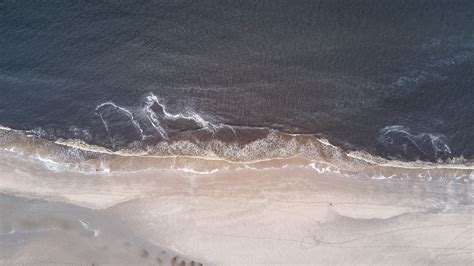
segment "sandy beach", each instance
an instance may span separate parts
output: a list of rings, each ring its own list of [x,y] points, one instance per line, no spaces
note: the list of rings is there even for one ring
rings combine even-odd
[[[310,163],[300,159],[278,160],[229,166],[222,162],[169,159],[153,160],[155,167],[145,168],[138,161],[135,171],[116,171],[105,168],[94,173],[60,169],[48,162],[13,156],[8,152],[2,152],[0,163],[1,221],[0,250],[0,262],[5,265],[22,264],[88,264],[185,265],[288,264],[405,264],[428,265],[471,265],[474,257],[474,217],[472,201],[473,191],[471,181],[448,178],[388,178],[382,179],[354,177],[322,164]],[[118,160],[118,164],[133,170],[133,165],[125,165],[126,161]]]

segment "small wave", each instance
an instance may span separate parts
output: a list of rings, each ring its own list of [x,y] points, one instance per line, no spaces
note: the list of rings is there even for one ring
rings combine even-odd
[[[452,153],[446,137],[442,134],[436,133],[425,133],[413,134],[409,128],[398,125],[393,126],[388,126],[381,129],[377,139],[379,146],[379,150],[388,157],[401,159],[403,158],[436,161],[440,159],[445,160],[450,157]]]
[[[132,112],[129,110],[123,107],[119,106],[112,102],[107,102],[99,104],[95,109],[95,112],[100,118],[103,124],[108,136],[112,146],[115,150],[115,143],[113,139],[112,134],[109,123],[104,117],[103,110],[104,109],[108,107],[118,111],[126,115],[129,119],[131,123],[138,131],[141,139],[143,140],[144,138],[144,132],[142,128],[135,118]]]
[[[245,143],[220,141],[215,139],[194,142],[190,139],[177,141],[163,141],[146,149],[123,149],[115,151],[103,147],[88,144],[81,140],[67,139],[60,139],[53,142],[45,139],[27,137],[23,131],[3,130],[0,134],[0,147],[4,150],[3,155],[11,154],[22,159],[39,163],[52,172],[73,171],[88,174],[98,174],[111,175],[144,171],[163,170],[177,171],[200,175],[209,175],[230,170],[246,170],[283,169],[289,167],[300,167],[312,169],[318,174],[330,174],[377,179],[404,179],[415,178],[428,181],[445,178],[463,181],[474,181],[474,163],[464,160],[440,163],[419,161],[409,162],[389,160],[362,152],[347,152],[326,140],[309,135],[288,134],[271,130],[264,137]]]
[[[125,144],[132,142],[135,138],[129,129],[130,124],[137,132],[138,140],[142,141],[146,139],[150,139],[157,138],[163,140],[167,140],[171,138],[176,134],[180,132],[192,130],[205,130],[209,132],[213,132],[217,129],[226,126],[221,124],[214,124],[204,118],[199,114],[193,111],[188,110],[180,113],[171,113],[161,99],[152,93],[145,96],[143,101],[135,106],[125,107],[109,101],[97,105],[95,109],[95,114],[99,117],[107,135],[111,147],[114,151]],[[124,141],[119,140],[127,136],[130,138]],[[127,119],[121,117],[125,115]]]
[[[192,111],[188,112],[188,114],[179,113],[177,114],[173,114],[167,111],[166,107],[160,100],[157,96],[152,93],[148,93],[150,94],[146,98],[145,107],[146,105],[146,111],[151,111],[155,118],[157,118],[157,114],[150,110],[153,104],[157,104],[161,109],[165,120],[169,120],[176,121],[181,119],[193,121],[202,128],[206,129],[211,130],[217,126],[204,119],[198,114]],[[156,119],[155,122],[160,122]]]

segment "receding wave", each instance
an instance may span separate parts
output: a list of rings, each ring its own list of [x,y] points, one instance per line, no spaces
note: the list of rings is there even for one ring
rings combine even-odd
[[[388,126],[381,129],[377,140],[379,145],[380,152],[388,157],[414,159],[418,158],[420,159],[434,161],[438,159],[445,160],[451,157],[452,153],[446,137],[442,134],[436,133],[425,133],[425,132],[417,134],[412,133],[410,129],[399,125],[394,126]]]
[[[0,149],[8,155],[36,161],[52,171],[78,171],[88,173],[111,173],[127,171],[141,171],[152,168],[178,170],[196,174],[208,174],[231,169],[247,168],[284,167],[291,163],[312,169],[319,173],[333,172],[353,177],[362,176],[372,178],[389,178],[402,179],[415,177],[428,179],[437,178],[452,178],[465,181],[473,181],[474,163],[461,157],[453,159],[448,142],[443,135],[434,133],[414,133],[404,126],[389,126],[380,130],[377,140],[382,153],[385,157],[376,156],[364,151],[350,151],[334,145],[324,138],[311,134],[292,134],[265,127],[252,127],[229,125],[217,122],[211,117],[205,117],[190,109],[177,113],[170,111],[161,99],[150,92],[139,105],[130,107],[121,106],[112,102],[105,102],[96,106],[93,116],[100,119],[106,142],[89,142],[82,135],[90,136],[89,132],[75,128],[76,138],[61,138],[53,136],[42,129],[27,131],[14,130],[0,125]],[[408,157],[411,161],[402,161]]]
[[[188,110],[178,113],[174,113],[170,112],[162,101],[152,93],[148,93],[139,105],[129,107],[121,106],[113,102],[105,102],[96,106],[94,115],[100,118],[106,138],[96,140],[97,144],[110,148],[114,150],[143,143],[147,145],[153,142],[172,139],[176,138],[181,132],[200,130],[212,133],[223,127],[232,128],[222,124],[213,123],[205,119],[200,115],[192,110]]]
[[[270,167],[285,167],[290,164],[314,169],[316,173],[337,173],[352,177],[363,177],[379,179],[403,179],[418,178],[426,180],[454,179],[471,183],[474,179],[474,163],[463,158],[457,158],[436,162],[417,161],[407,162],[382,158],[360,151],[346,151],[332,144],[328,140],[305,134],[289,134],[270,129],[259,128],[217,127],[212,130],[200,129],[179,134],[172,139],[162,140],[155,143],[116,150],[87,143],[78,139],[58,139],[53,141],[37,136],[31,132],[14,130],[6,127],[0,127],[0,150],[3,154],[36,161],[52,171],[78,171],[86,173],[97,173],[112,174],[117,172],[144,171],[148,169],[176,170],[196,174],[210,174],[221,171],[253,168],[257,170]],[[227,139],[229,133],[237,138],[234,141]]]

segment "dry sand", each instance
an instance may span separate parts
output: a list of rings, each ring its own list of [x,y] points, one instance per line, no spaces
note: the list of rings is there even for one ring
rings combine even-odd
[[[184,167],[172,170],[146,169],[133,171],[85,173],[60,170],[30,159],[11,156],[1,153],[0,161],[0,263],[5,265],[28,264],[144,264],[181,265],[286,264],[290,265],[299,264],[369,264],[470,265],[474,264],[474,223],[472,182],[449,179],[424,180],[415,178],[378,180],[354,177],[299,162],[287,162],[279,160],[263,165],[256,164],[216,171],[200,172]]]

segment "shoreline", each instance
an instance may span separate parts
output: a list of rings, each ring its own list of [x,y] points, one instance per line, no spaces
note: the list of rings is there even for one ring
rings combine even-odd
[[[53,141],[28,135],[23,131],[14,130],[0,125],[0,146],[5,151],[12,151],[17,150],[22,154],[33,154],[40,150],[47,153],[43,154],[51,158],[61,160],[61,156],[54,157],[55,152],[77,153],[79,158],[74,158],[68,155],[69,160],[75,160],[75,163],[82,163],[81,159],[86,160],[93,158],[108,156],[113,157],[122,157],[134,159],[139,158],[147,159],[180,160],[199,160],[232,165],[249,165],[276,161],[293,160],[302,160],[310,163],[314,162],[329,165],[340,169],[362,171],[366,168],[390,168],[404,170],[437,170],[444,171],[457,170],[467,172],[474,170],[474,162],[466,161],[462,158],[455,158],[445,162],[407,161],[391,160],[358,151],[345,151],[338,147],[331,144],[328,140],[312,136],[311,141],[318,142],[321,146],[312,147],[313,151],[305,151],[288,154],[284,156],[268,156],[267,158],[253,159],[235,160],[231,157],[219,156],[217,152],[212,150],[208,151],[204,150],[198,152],[204,155],[190,155],[177,153],[171,154],[154,154],[144,150],[123,150],[113,151],[103,147],[88,144],[81,140],[69,139],[60,139]],[[249,147],[245,146],[235,149],[240,149],[237,153],[238,157],[243,157],[238,153],[253,152],[247,151]],[[302,136],[309,137],[305,134],[282,134],[287,136],[298,137]],[[249,144],[253,145],[263,140],[258,140]],[[295,139],[290,139],[289,142],[295,141]],[[178,150],[182,152],[184,147]],[[191,147],[195,149],[199,149],[199,147]]]

